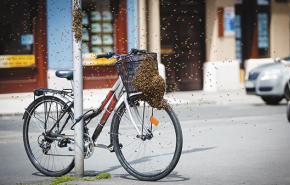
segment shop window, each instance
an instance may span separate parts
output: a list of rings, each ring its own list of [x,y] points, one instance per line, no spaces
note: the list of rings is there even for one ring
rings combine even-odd
[[[242,34],[241,19],[241,15],[237,14],[236,13],[235,20],[235,29],[236,45],[236,58],[239,62],[241,65],[242,59]]]
[[[104,53],[109,51],[113,51],[114,43],[113,30],[113,17],[110,6],[110,0],[104,0],[102,1],[83,1],[83,19],[82,23],[83,27],[82,34],[83,32],[82,41],[82,45],[83,53]]]
[[[269,27],[267,13],[258,13],[257,17],[258,29],[258,57],[268,57],[269,55],[269,35],[268,30]]]
[[[237,59],[241,61],[241,67],[243,68],[244,61],[250,58],[266,58],[270,56],[270,47],[269,36],[270,14],[270,0],[235,0],[236,16],[235,20],[236,38],[236,55]]]
[[[4,1],[0,7],[0,14],[1,18],[0,23],[0,68],[24,67],[34,65],[35,63],[33,52],[34,35],[33,34],[33,25],[34,27],[33,19],[35,16],[36,3],[32,4],[27,1]]]

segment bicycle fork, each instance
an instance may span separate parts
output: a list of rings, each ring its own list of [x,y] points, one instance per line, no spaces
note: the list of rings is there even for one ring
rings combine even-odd
[[[147,128],[145,124],[144,116],[143,114],[143,119],[141,116],[136,105],[134,105],[130,106],[127,100],[126,96],[124,96],[124,102],[130,118],[133,125],[138,134],[137,137],[138,138],[142,138],[140,139],[144,140],[152,138],[152,132],[151,134],[152,128],[151,130]],[[145,107],[145,103],[144,101],[143,113],[144,115]],[[136,125],[140,125],[141,126],[141,130],[138,126]],[[135,117],[133,115],[134,113]]]

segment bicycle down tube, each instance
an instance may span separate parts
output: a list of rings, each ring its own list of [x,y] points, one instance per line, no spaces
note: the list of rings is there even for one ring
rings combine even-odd
[[[110,101],[110,103],[107,108],[106,111],[106,113],[104,113],[99,123],[96,128],[92,137],[93,142],[95,142],[99,136],[112,111],[113,111],[116,105],[122,94],[122,90],[123,88],[120,78],[119,78],[109,92],[106,97],[103,101],[98,110],[98,114],[100,114],[104,109],[108,102]]]
[[[99,136],[110,115],[114,109],[123,94],[123,100],[128,111],[130,117],[135,128],[139,135],[141,135],[141,133],[136,124],[133,118],[132,114],[130,110],[130,107],[127,100],[127,92],[123,93],[123,90],[124,86],[120,78],[119,76],[119,78],[116,82],[112,88],[109,92],[105,99],[100,106],[98,113],[99,115],[104,109],[104,108],[109,101],[110,101],[110,103],[107,108],[100,121],[96,128],[92,137],[92,140],[95,142]]]

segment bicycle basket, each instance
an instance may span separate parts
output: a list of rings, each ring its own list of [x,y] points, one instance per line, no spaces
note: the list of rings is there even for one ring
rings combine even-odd
[[[134,88],[133,84],[132,83],[132,79],[133,79],[135,75],[136,69],[141,62],[143,61],[146,56],[152,56],[156,64],[157,70],[158,68],[157,57],[157,53],[145,53],[143,54],[138,54],[130,56],[127,56],[123,58],[115,63],[118,73],[121,78],[124,85],[126,89],[127,93],[133,93],[137,92]]]

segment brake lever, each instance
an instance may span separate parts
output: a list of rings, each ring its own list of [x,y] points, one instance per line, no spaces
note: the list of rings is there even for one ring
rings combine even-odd
[[[108,58],[111,59],[116,59],[120,57],[121,56],[115,53],[112,57]]]

